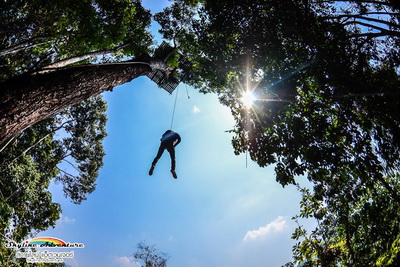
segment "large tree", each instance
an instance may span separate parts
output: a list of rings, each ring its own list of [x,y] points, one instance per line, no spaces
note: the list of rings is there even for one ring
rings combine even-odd
[[[143,8],[140,1],[134,0],[109,1],[105,0],[63,1],[22,1],[2,1],[0,7],[0,18],[3,24],[0,33],[0,179],[1,185],[0,196],[4,202],[0,211],[2,215],[1,231],[10,227],[20,233],[18,239],[24,238],[32,229],[43,230],[46,226],[53,225],[59,214],[59,207],[50,201],[51,195],[46,191],[50,181],[54,178],[63,183],[65,194],[76,203],[80,203],[94,189],[98,171],[101,166],[104,153],[101,143],[105,135],[105,104],[97,95],[116,86],[127,82],[139,76],[159,71],[164,78],[163,83],[177,82],[179,63],[179,56],[171,46],[163,45],[156,49],[151,48],[152,40],[148,28],[151,18],[150,11]],[[49,212],[36,210],[41,206],[34,201],[23,202],[31,197],[22,194],[32,194],[35,190],[41,196],[38,201],[49,202]],[[75,170],[71,173],[59,167],[59,162],[67,162]],[[54,136],[58,130],[70,137],[60,139]],[[43,220],[43,224],[35,225],[31,220]],[[47,213],[35,219],[33,214]],[[22,190],[26,185],[34,191]],[[28,209],[32,216],[26,215]],[[23,207],[20,213],[18,207]]]
[[[156,17],[162,26],[164,36],[173,41],[179,49],[194,65],[188,81],[205,92],[218,92],[222,102],[230,107],[237,123],[234,129],[233,145],[237,154],[248,150],[252,159],[262,166],[275,163],[277,180],[283,185],[294,183],[297,175],[306,175],[314,185],[314,191],[301,190],[304,195],[300,217],[314,217],[321,223],[309,236],[300,227],[293,237],[304,239],[295,249],[296,260],[325,265],[340,263],[347,265],[390,265],[398,261],[399,249],[399,163],[399,50],[399,6],[395,0],[333,1],[316,0],[196,1],[179,1]],[[169,69],[162,62],[146,55],[150,41],[146,28],[150,20],[149,12],[142,8],[139,1],[54,1],[50,4],[46,1],[2,1],[0,16],[5,25],[0,32],[0,58],[2,70],[0,88],[0,143],[4,142],[30,125],[54,114],[70,105],[158,68]],[[239,100],[246,91],[252,91],[259,99],[247,107]],[[87,66],[87,62],[108,64]],[[366,247],[365,240],[377,240]],[[27,158],[17,156],[20,161]]]
[[[178,1],[155,17],[162,26],[164,38],[175,39],[180,49],[194,64],[190,79],[191,83],[205,92],[218,92],[221,102],[229,106],[236,121],[232,143],[237,154],[248,151],[251,158],[262,167],[275,163],[276,178],[282,185],[296,184],[296,176],[306,175],[314,186],[312,192],[299,188],[304,196],[300,218],[314,217],[320,225],[309,235],[300,227],[292,237],[303,240],[294,249],[297,262],[307,261],[319,265],[343,264],[349,266],[393,265],[399,258],[399,205],[400,118],[399,42],[399,7],[396,1],[324,1],[290,0],[284,1],[258,0],[254,1]],[[256,98],[251,105],[244,105],[241,99],[249,90]]]
[[[59,204],[53,202],[48,188],[51,181],[61,182],[66,196],[76,203],[80,203],[95,189],[98,172],[101,167],[104,154],[102,143],[105,136],[106,105],[98,94],[150,71],[151,59],[147,54],[150,50],[151,37],[147,29],[151,18],[150,13],[141,6],[140,1],[125,0],[121,1],[48,1],[35,0],[31,1],[0,1],[0,16],[2,23],[0,34],[0,199],[0,265],[20,266],[13,258],[13,252],[3,246],[6,239],[21,242],[30,235],[54,225],[60,216],[61,208]],[[141,63],[132,62],[141,55]]]
[[[79,205],[95,188],[98,172],[102,165],[104,153],[102,143],[105,136],[106,106],[99,93],[151,72],[164,77],[164,85],[170,81],[177,82],[179,63],[179,56],[171,46],[163,45],[153,52],[151,34],[147,31],[151,17],[150,12],[142,7],[140,1],[130,0],[111,1],[105,0],[22,1],[1,1],[0,6],[0,18],[3,24],[0,33],[0,225],[0,242],[9,239],[19,242],[35,231],[42,231],[55,224],[61,213],[60,204],[53,203],[48,187],[52,181],[61,182],[66,196]],[[6,249],[1,245],[0,258],[9,259],[11,254],[1,255]]]
[[[140,1],[131,0],[115,1],[98,0],[94,1],[47,1],[36,0],[32,1],[2,1],[0,8],[0,18],[3,24],[0,33],[0,66],[1,70],[0,81],[0,144],[31,125],[83,100],[148,73],[157,67],[169,71],[165,64],[153,64],[161,62],[148,56],[151,43],[151,36],[147,30],[151,17],[150,12],[142,7]]]

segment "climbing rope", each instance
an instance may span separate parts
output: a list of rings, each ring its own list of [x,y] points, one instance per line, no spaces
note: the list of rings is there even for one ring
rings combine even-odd
[[[179,89],[179,85],[176,90],[176,94],[175,99],[173,110],[171,122],[170,129],[171,131],[172,129],[174,119],[176,106]]]
[[[248,166],[248,151],[246,148],[246,170]]]
[[[186,83],[185,86],[188,99],[190,99],[189,93],[188,90]]]

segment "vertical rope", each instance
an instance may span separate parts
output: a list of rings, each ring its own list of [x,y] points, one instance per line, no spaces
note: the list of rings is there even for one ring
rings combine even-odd
[[[172,130],[173,123],[174,119],[176,106],[178,94],[179,89],[179,85],[176,90],[176,95],[174,104],[172,117],[171,121],[170,130]]]
[[[188,90],[187,85],[185,83],[186,91],[188,99],[190,99],[190,98]]]
[[[246,149],[246,169],[248,166],[248,159],[247,161],[248,156],[248,152]]]

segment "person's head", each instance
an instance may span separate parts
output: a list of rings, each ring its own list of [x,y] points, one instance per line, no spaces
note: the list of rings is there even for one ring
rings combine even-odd
[[[163,134],[167,134],[172,132],[172,130],[168,130]]]

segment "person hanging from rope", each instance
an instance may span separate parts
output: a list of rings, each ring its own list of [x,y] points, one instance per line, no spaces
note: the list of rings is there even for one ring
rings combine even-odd
[[[181,142],[181,138],[179,134],[171,130],[167,130],[162,136],[160,140],[161,142],[158,152],[152,163],[152,165],[149,171],[149,173],[150,177],[153,173],[155,166],[162,155],[165,149],[169,152],[171,159],[171,170],[172,176],[177,180],[177,176],[175,170],[175,147]]]

